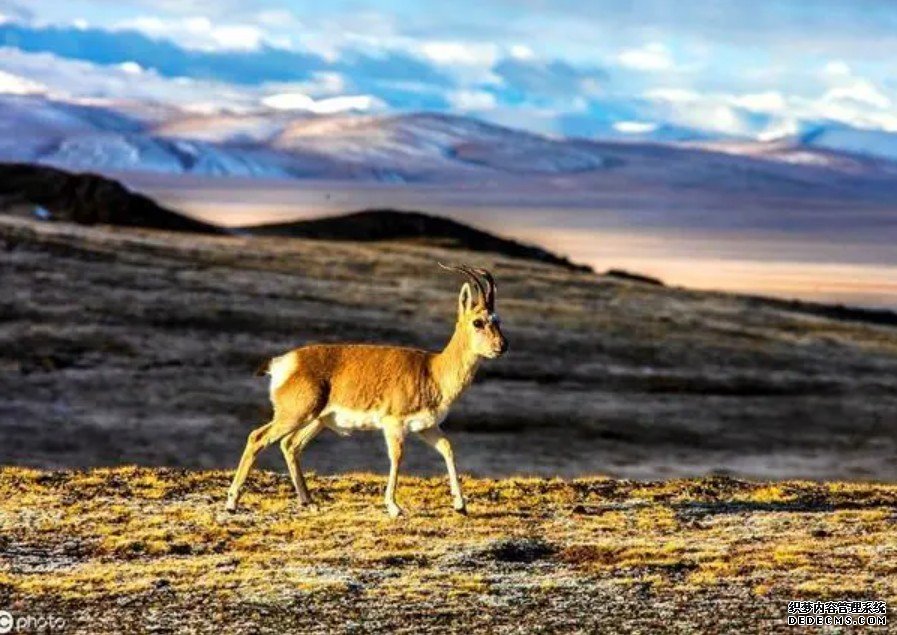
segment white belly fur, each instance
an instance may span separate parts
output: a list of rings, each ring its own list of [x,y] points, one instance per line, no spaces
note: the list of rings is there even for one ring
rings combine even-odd
[[[347,436],[356,431],[382,429],[385,415],[378,412],[366,412],[347,409],[337,406],[329,406],[319,417],[327,427],[341,435]],[[401,422],[407,432],[418,432],[439,425],[445,418],[448,412],[436,413],[424,411],[407,415],[401,418]]]

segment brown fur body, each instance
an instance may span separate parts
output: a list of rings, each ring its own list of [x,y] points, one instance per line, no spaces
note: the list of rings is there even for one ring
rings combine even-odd
[[[410,432],[417,433],[443,456],[446,462],[456,509],[463,512],[465,506],[455,469],[451,446],[439,428],[451,405],[471,382],[481,359],[499,357],[508,348],[494,311],[494,288],[489,275],[489,288],[477,283],[480,293],[477,300],[470,284],[463,285],[459,298],[458,317],[453,335],[444,349],[438,353],[402,347],[361,344],[316,344],[295,349],[272,359],[266,367],[271,377],[270,394],[275,414],[270,422],[251,433],[228,496],[227,509],[235,510],[242,484],[261,449],[279,440],[301,504],[309,504],[311,500],[298,460],[302,449],[325,427],[344,435],[359,430],[381,429],[386,439],[391,466],[386,496],[388,511],[395,516],[402,512],[393,498],[405,435]],[[476,281],[471,272],[458,269]]]
[[[360,344],[330,345],[312,345],[296,349],[272,361],[268,371],[272,376],[271,395],[273,404],[297,404],[310,401],[357,412],[371,412],[390,417],[404,417],[423,412],[435,413],[448,408],[472,380],[478,363],[477,356],[450,342],[444,351],[437,353],[412,348]]]
[[[343,345],[312,345],[294,350],[287,354],[292,360],[285,360],[285,365],[295,363],[295,370],[278,388],[273,386],[276,378],[272,377],[273,402],[300,402],[310,398],[302,392],[312,390],[319,393],[323,402],[354,411],[369,412],[373,411],[394,416],[404,416],[435,406],[441,401],[439,386],[430,369],[436,355],[426,351],[404,348],[357,344]]]

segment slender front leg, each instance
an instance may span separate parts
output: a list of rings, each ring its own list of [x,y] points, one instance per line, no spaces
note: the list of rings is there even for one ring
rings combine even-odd
[[[432,427],[419,432],[419,436],[429,445],[442,455],[445,462],[449,478],[451,493],[453,497],[453,507],[458,513],[466,514],[466,502],[463,496],[455,465],[453,452],[451,444],[440,428],[436,427]]]
[[[401,424],[393,423],[384,426],[384,432],[390,463],[390,471],[385,496],[385,501],[389,515],[394,518],[403,514],[402,508],[398,506],[395,500],[395,492],[397,484],[398,472],[401,462],[403,452],[404,440],[404,430]]]

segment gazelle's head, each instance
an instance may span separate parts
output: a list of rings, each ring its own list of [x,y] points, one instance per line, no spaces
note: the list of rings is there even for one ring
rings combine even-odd
[[[445,269],[462,273],[471,280],[463,284],[458,299],[458,313],[456,332],[465,337],[469,348],[479,356],[492,359],[499,357],[508,350],[508,343],[501,330],[499,317],[495,311],[495,296],[496,286],[492,276],[486,269],[476,269],[465,266],[448,266],[438,263]]]

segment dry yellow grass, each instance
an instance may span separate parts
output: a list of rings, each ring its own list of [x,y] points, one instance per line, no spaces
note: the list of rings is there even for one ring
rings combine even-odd
[[[204,632],[455,631],[478,628],[513,632],[578,628],[634,632],[678,628],[725,632],[732,629],[774,632],[782,626],[788,598],[860,598],[897,600],[897,486],[807,482],[751,483],[722,478],[643,483],[602,479],[466,479],[471,516],[454,515],[444,479],[402,478],[399,495],[411,515],[394,522],[382,510],[383,477],[364,475],[310,478],[322,507],[316,514],[301,511],[285,475],[256,471],[249,481],[242,512],[232,515],[222,511],[229,474],[125,467],[78,472],[49,472],[11,468],[0,469],[0,608],[66,616],[67,632],[146,631]]]

